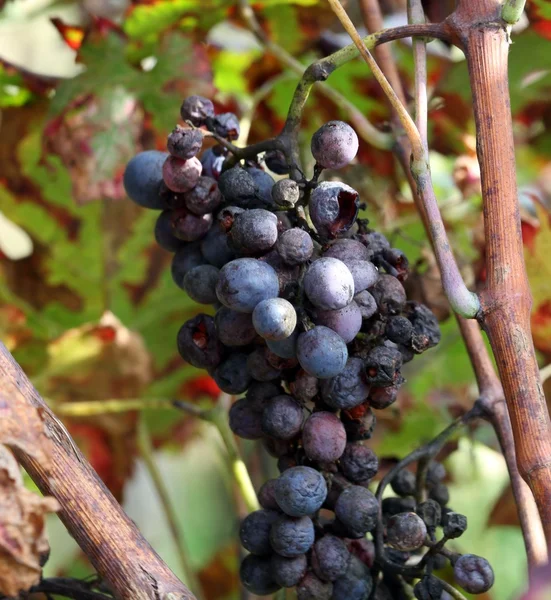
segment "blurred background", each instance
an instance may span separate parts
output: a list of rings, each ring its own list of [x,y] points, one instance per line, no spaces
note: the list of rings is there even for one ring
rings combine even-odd
[[[219,110],[232,110],[241,118],[241,145],[278,134],[299,76],[255,41],[232,0],[0,0],[0,337],[53,408],[62,416],[73,402],[114,400],[121,413],[63,417],[68,429],[90,462],[149,540],[176,573],[186,580],[157,479],[166,487],[183,548],[202,585],[206,600],[228,600],[242,597],[237,575],[239,558],[238,527],[245,508],[236,489],[218,431],[213,426],[164,405],[173,397],[207,407],[218,402],[219,391],[211,378],[180,360],[174,339],[181,324],[201,309],[171,282],[170,255],[155,244],[152,231],[157,214],[137,207],[125,197],[121,179],[126,162],[141,149],[165,149],[166,136],[179,120],[179,104],[190,93],[211,97]],[[413,269],[407,284],[410,297],[430,305],[442,323],[442,344],[406,366],[407,381],[395,406],[381,413],[372,446],[380,456],[398,459],[432,437],[471,406],[477,392],[470,364],[441,288],[438,272],[408,189],[392,155],[362,143],[356,162],[339,175],[359,191],[367,207],[364,216],[408,256]],[[510,59],[511,103],[514,116],[525,254],[534,298],[533,331],[544,377],[551,350],[551,235],[548,210],[551,202],[551,4],[546,0],[528,0],[527,15],[514,32]],[[431,162],[437,194],[459,264],[471,289],[484,285],[484,242],[471,101],[463,55],[439,42],[429,44]],[[445,446],[453,510],[469,515],[469,529],[455,547],[487,557],[496,571],[496,585],[482,598],[501,600],[518,598],[527,585],[524,549],[503,459],[490,426],[481,424]],[[349,42],[323,0],[256,0],[252,5],[266,34],[305,65]],[[355,60],[333,74],[328,82],[380,128],[388,127],[388,109],[365,63]],[[55,515],[47,522],[52,553],[44,574],[84,577],[93,570]],[[333,118],[347,119],[347,113],[318,92],[310,98],[301,135],[305,167],[312,171],[309,138],[320,125]],[[239,442],[256,487],[276,472],[275,461],[256,443]],[[411,88],[413,62],[409,45],[401,42],[392,46],[406,90]],[[381,0],[387,26],[406,23],[404,0]],[[431,20],[443,20],[454,4],[440,0],[424,3]],[[125,411],[120,402],[156,402],[157,409]],[[350,0],[347,7],[361,27],[359,8]]]

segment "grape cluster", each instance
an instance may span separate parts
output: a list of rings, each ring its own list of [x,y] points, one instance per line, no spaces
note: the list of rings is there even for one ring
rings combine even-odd
[[[358,217],[359,194],[341,181],[316,181],[323,169],[339,169],[355,158],[359,141],[353,129],[339,120],[327,123],[313,135],[311,149],[317,164],[313,180],[281,178],[276,182],[264,167],[281,176],[296,171],[288,156],[279,148],[241,164],[226,149],[239,135],[239,122],[233,113],[216,114],[210,100],[195,95],[184,101],[180,113],[187,127],[177,126],[168,138],[168,153],[147,150],[130,160],[124,175],[125,191],[139,205],[160,211],[154,235],[161,248],[173,253],[172,274],[175,283],[197,303],[214,306],[214,315],[201,312],[183,324],[177,335],[178,351],[186,362],[208,371],[223,392],[243,396],[235,401],[229,413],[231,431],[242,438],[261,441],[277,462],[281,476],[264,484],[258,494],[262,509],[252,513],[241,523],[240,542],[250,554],[242,562],[240,573],[244,587],[257,595],[271,594],[281,587],[296,587],[298,600],[355,600],[399,598],[410,567],[417,599],[446,598],[432,571],[448,559],[453,561],[457,583],[470,593],[484,593],[494,582],[492,569],[482,557],[427,552],[440,527],[447,541],[464,533],[467,519],[447,508],[449,497],[442,464],[431,462],[422,489],[423,502],[416,502],[419,486],[413,473],[402,468],[390,483],[395,496],[379,501],[369,488],[380,468],[377,456],[366,443],[373,433],[377,412],[391,406],[404,382],[401,366],[438,343],[441,334],[435,317],[424,305],[408,301],[402,284],[408,273],[407,257]],[[208,131],[219,143],[200,154]],[[382,531],[383,554],[377,553],[372,539]]]

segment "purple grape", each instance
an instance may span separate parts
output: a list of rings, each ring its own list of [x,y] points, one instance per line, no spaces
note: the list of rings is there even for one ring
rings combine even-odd
[[[377,346],[370,351],[365,360],[365,371],[367,376],[367,380],[372,386],[383,387],[391,386],[397,383],[400,377],[400,369],[402,365],[402,357],[400,352],[394,348],[386,346]]]
[[[219,301],[227,307],[240,312],[253,312],[254,308],[263,300],[277,297],[279,293],[279,282],[276,272],[266,263],[249,258],[239,258],[228,263],[221,269],[216,291]]]
[[[312,552],[312,564],[313,570],[319,579],[326,581],[334,581],[346,573],[350,560],[350,553],[344,541],[340,538],[330,534],[326,534],[315,542]]]
[[[406,303],[407,298],[403,286],[397,278],[387,274],[381,274],[373,287],[369,290],[375,300],[380,311],[384,314],[396,314],[402,311]]]
[[[215,180],[211,177],[201,176],[197,182],[196,186],[184,195],[185,206],[192,214],[201,215],[214,212],[219,207],[223,200],[223,197]]]
[[[276,245],[277,251],[285,263],[293,266],[303,264],[311,258],[314,248],[311,236],[304,230],[297,228],[292,228],[281,234]]]
[[[326,379],[334,377],[340,373],[345,367],[348,356],[348,351],[345,343],[339,335],[329,328],[322,326],[317,326],[312,329],[299,335],[297,343],[297,357],[302,368],[309,374],[322,379]]]
[[[292,517],[284,515],[278,517],[271,527],[270,538],[271,546],[276,553],[282,556],[289,558],[295,557],[305,553],[311,548],[315,540],[315,535],[313,522],[308,516],[296,517]]]
[[[346,264],[349,261],[362,260],[360,261],[369,260],[369,251],[362,243],[356,240],[344,238],[335,241],[324,251],[324,256],[338,259]]]
[[[331,582],[322,582],[317,576],[310,572],[309,571],[299,583],[296,588],[297,600],[330,600],[332,597],[333,586]]]
[[[306,555],[303,554],[292,558],[288,558],[275,554],[272,557],[272,562],[273,576],[276,582],[282,587],[294,587],[301,581],[306,573],[308,565],[308,561]]]
[[[238,216],[246,212],[246,209],[239,207],[230,205],[222,208],[218,213],[216,217],[218,223],[221,229],[225,232],[229,232],[232,228],[235,221]]]
[[[195,157],[188,160],[182,160],[174,156],[169,156],[165,161],[162,168],[163,179],[168,188],[175,192],[184,193],[190,191],[197,183],[202,171],[202,166],[199,160]]]
[[[309,203],[309,211],[310,217],[319,235],[326,239],[333,239],[349,230],[355,222],[359,209],[359,194],[349,186],[340,182],[322,182],[312,192]]]
[[[406,469],[401,469],[394,477],[391,482],[391,486],[394,493],[400,496],[412,496],[415,494],[416,482],[416,478],[414,474]]]
[[[407,318],[402,316],[391,317],[387,323],[385,333],[389,340],[397,344],[410,344],[413,333],[413,326]]]
[[[414,332],[414,343],[419,338],[423,338],[424,343],[421,352],[438,344],[441,338],[441,334],[439,325],[435,315],[431,312],[429,308],[421,304],[414,303],[410,303],[409,310],[409,318],[413,326]]]
[[[390,249],[390,244],[386,237],[382,233],[374,231],[362,235],[361,238],[362,241],[365,245],[368,251],[368,255],[367,259],[371,260],[380,255],[387,249]]]
[[[316,311],[315,316],[315,321],[317,325],[322,325],[328,327],[334,331],[348,344],[353,340],[359,332],[362,326],[362,315],[360,309],[356,303],[352,301],[351,303],[341,309],[325,311]]]
[[[225,346],[245,346],[253,342],[257,335],[252,323],[252,316],[247,313],[241,313],[227,308],[223,305],[217,312],[215,316],[215,324],[219,339]]]
[[[367,600],[370,596],[373,586],[373,580],[370,572],[367,566],[352,554],[347,572],[344,575],[333,582],[333,594],[330,600]],[[392,596],[385,597],[381,596],[377,593],[375,600],[382,600],[387,598],[391,600]],[[381,584],[379,584],[377,592],[381,589]]]
[[[262,485],[257,494],[259,503],[264,509],[275,510],[280,510],[280,509],[275,497],[275,490],[277,479],[269,479]]]
[[[255,193],[257,200],[263,208],[274,208],[274,202],[272,199],[272,190],[275,182],[271,176],[263,170],[258,168],[253,167],[245,169],[252,178],[255,185]]]
[[[212,124],[214,133],[230,141],[236,140],[239,136],[240,132],[240,128],[239,121],[235,114],[228,112],[229,113],[224,113],[214,116]]]
[[[183,359],[197,368],[210,369],[217,367],[221,361],[223,356],[223,347],[218,338],[212,317],[205,314],[199,314],[183,324],[178,333],[177,340],[178,350]]]
[[[317,130],[312,137],[311,146],[312,153],[318,164],[325,168],[334,169],[338,169],[343,167],[350,163],[355,157],[358,151],[359,145],[358,137],[354,129],[347,124],[341,121],[330,121]]]
[[[414,551],[423,546],[427,533],[426,525],[420,517],[413,512],[405,512],[394,515],[388,520],[386,530],[386,540],[389,545],[394,548],[401,551],[408,552]]]
[[[379,271],[372,262],[360,260],[347,260],[345,263],[353,276],[355,293],[357,294],[373,286],[377,281],[379,277]]]
[[[297,317],[296,312],[292,304],[283,298],[270,298],[259,303],[255,308],[252,315],[253,324],[257,333],[266,340],[280,341],[286,339],[292,334],[295,329],[297,321]]]
[[[266,340],[266,343],[271,352],[283,359],[294,359],[297,355],[297,344],[299,333],[296,328],[291,335],[282,340]]]
[[[263,209],[252,209],[243,212],[236,217],[231,230],[231,238],[233,247],[242,254],[247,254],[252,255],[265,253],[273,247],[277,240],[278,235],[277,222],[277,217],[273,213]]]
[[[169,210],[173,210],[185,207],[185,195],[181,193],[175,192],[169,189],[163,181],[161,184],[159,193],[162,202],[165,208]]]
[[[278,504],[281,510],[290,516],[299,517],[313,514],[320,509],[327,495],[327,486],[324,478],[319,472],[309,467],[301,466],[288,468],[278,479],[275,488],[275,496]]]
[[[458,559],[454,565],[454,576],[457,583],[467,592],[473,594],[481,594],[486,592],[493,586],[494,580],[494,573],[491,566],[487,560],[479,556],[471,554],[465,554]]]
[[[250,554],[242,561],[240,569],[240,579],[245,589],[254,594],[259,595],[270,595],[277,591],[280,587],[273,578],[271,562],[270,557],[262,557]]]
[[[258,404],[263,409],[267,400],[279,394],[284,393],[280,385],[273,382],[252,382],[248,390],[247,391],[246,398],[256,405]]]
[[[304,290],[308,298],[312,303],[316,307],[323,310],[334,310],[345,307],[352,301],[354,294],[354,282],[351,274],[349,270],[343,262],[337,259],[323,257],[313,262],[308,269],[304,277]]]
[[[176,127],[168,137],[167,144],[167,148],[170,154],[182,160],[186,160],[194,157],[201,151],[203,140],[203,134],[201,130],[182,127],[178,125]]]
[[[292,293],[296,291],[297,283],[300,273],[300,266],[291,266],[283,262],[282,259],[276,250],[272,250],[257,260],[259,260],[268,264],[276,271],[278,278],[281,295],[286,295],[290,292]]]
[[[227,236],[222,230],[215,226],[211,228],[201,242],[201,251],[206,261],[217,268],[221,268],[226,264],[235,258],[235,254],[228,244],[228,240]]]
[[[204,97],[196,95],[192,95],[184,100],[180,110],[181,117],[185,121],[189,121],[197,127],[202,126],[208,118],[211,118],[215,116],[214,107],[212,101]]]
[[[206,262],[201,252],[199,243],[195,242],[186,244],[180,241],[180,248],[175,254],[172,260],[171,267],[171,274],[175,284],[182,289],[184,289],[184,279],[186,274],[195,267],[204,264]]]
[[[300,189],[297,183],[291,179],[282,179],[274,184],[271,191],[273,203],[282,208],[293,208],[300,198]]]
[[[187,209],[183,208],[171,211],[170,219],[173,235],[179,239],[188,242],[192,242],[205,237],[212,224],[212,214],[207,214],[200,216],[190,213]]]
[[[364,372],[363,361],[359,358],[350,356],[343,371],[335,377],[322,381],[321,386],[322,397],[325,403],[332,408],[337,409],[349,409],[359,405],[366,401],[369,394],[370,387],[367,383]]]
[[[268,360],[266,347],[258,347],[248,356],[247,363],[247,368],[252,378],[258,381],[263,382],[273,381],[281,376],[281,370],[272,366]]]
[[[215,289],[219,274],[219,269],[210,265],[201,265],[191,269],[184,277],[184,289],[193,301],[203,304],[211,304],[217,301]]]
[[[254,402],[247,398],[241,398],[232,405],[229,412],[229,422],[232,432],[236,435],[244,439],[253,440],[257,440],[263,438],[263,433],[261,427],[261,422],[263,406],[263,402]]]
[[[255,183],[251,175],[241,167],[237,166],[227,170],[222,173],[219,178],[218,183],[220,190],[228,204],[242,205],[246,206],[254,201],[256,194],[256,188]]]
[[[340,459],[340,468],[347,479],[357,484],[364,483],[372,479],[376,475],[379,466],[376,454],[369,448],[359,443],[349,443],[346,448]]]
[[[162,180],[162,171],[163,165],[168,156],[168,153],[150,150],[138,154],[131,159],[126,167],[123,178],[123,183],[126,193],[130,199],[140,206],[156,210],[161,210],[166,207],[160,195]]]
[[[368,532],[372,530],[376,525],[379,511],[379,505],[374,495],[368,489],[355,485],[347,488],[340,494],[335,505],[335,515],[339,520],[351,533],[358,537],[362,537]]]
[[[400,513],[408,512],[412,512],[416,509],[416,504],[415,499],[410,497],[402,498],[389,497],[384,499],[383,500],[381,508],[384,516],[389,517],[393,516]]]
[[[262,430],[266,435],[277,439],[286,440],[292,439],[300,433],[303,421],[303,409],[292,397],[285,395],[279,395],[268,400],[264,409],[262,417]]]
[[[338,460],[345,450],[346,444],[346,433],[343,425],[339,418],[332,413],[323,411],[313,413],[305,422],[302,434],[302,442],[307,457],[311,460],[325,463],[329,463]]]
[[[279,175],[284,175],[288,174],[290,169],[285,155],[282,151],[278,150],[270,150],[265,153],[264,157],[264,161],[267,167],[273,172]]]
[[[264,509],[255,511],[249,514],[243,521],[240,528],[239,535],[242,546],[251,553],[260,556],[265,556],[273,554],[270,542],[270,531],[273,524],[280,516],[278,512]]]
[[[164,210],[159,216],[156,221],[154,232],[155,240],[160,247],[169,252],[176,252],[184,246],[184,242],[175,236],[172,229],[171,221],[172,211]]]
[[[231,353],[225,361],[221,362],[214,371],[213,378],[218,386],[223,392],[234,395],[242,393],[246,391],[251,381],[251,377],[247,368],[247,355],[242,353]]]
[[[225,159],[225,155],[222,153],[218,155],[214,148],[210,148],[204,152],[201,158],[202,170],[202,175],[212,178],[217,181],[220,177]]]
[[[397,398],[399,389],[401,385],[401,381],[390,386],[382,387],[373,387],[370,392],[369,399],[369,403],[372,408],[381,410],[386,408],[395,402]]]
[[[293,396],[300,402],[304,404],[313,400],[319,391],[319,380],[315,377],[301,370],[296,375],[294,380],[290,384],[290,389]]]

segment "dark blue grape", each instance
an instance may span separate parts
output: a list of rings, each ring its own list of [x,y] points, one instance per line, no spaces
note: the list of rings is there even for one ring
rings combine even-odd
[[[262,429],[265,434],[276,439],[289,440],[296,436],[300,433],[303,421],[303,409],[293,398],[287,395],[279,395],[272,398],[267,402],[262,415]]]
[[[282,151],[278,150],[270,150],[265,153],[264,158],[265,163],[268,168],[273,172],[279,175],[284,175],[288,174],[290,169],[285,155]]]
[[[199,314],[182,325],[178,333],[177,340],[178,349],[182,358],[197,368],[210,369],[217,367],[222,359],[224,349],[218,338],[212,317],[204,314]]]
[[[271,192],[273,202],[278,206],[284,208],[293,208],[300,198],[300,189],[297,183],[291,179],[281,179],[273,185]]]
[[[235,140],[239,137],[240,131],[239,121],[235,114],[228,112],[229,113],[224,113],[214,116],[212,124],[214,133],[230,141]]]
[[[215,316],[215,324],[219,339],[225,346],[245,346],[250,344],[257,336],[252,321],[252,316],[248,313],[242,313],[235,311],[223,306],[217,312]]]
[[[280,509],[275,497],[275,488],[277,484],[277,479],[269,479],[262,485],[257,494],[259,503],[264,509],[275,510],[280,510]]]
[[[171,265],[171,273],[174,283],[179,287],[184,289],[184,279],[186,274],[192,269],[197,266],[204,264],[206,261],[202,255],[200,248],[200,244],[198,242],[194,242],[186,244],[180,242],[180,248],[174,255]]]
[[[315,312],[315,324],[328,327],[337,333],[343,340],[347,344],[353,341],[360,330],[362,326],[362,314],[360,309],[356,303],[353,301],[345,307],[335,310],[319,310]]]
[[[239,533],[240,540],[242,545],[245,549],[253,554],[261,556],[272,555],[272,550],[270,542],[270,533],[272,525],[281,516],[278,512],[264,509],[255,511],[251,513],[242,521]]]
[[[211,228],[201,242],[201,251],[206,261],[217,268],[221,268],[226,264],[235,258],[235,254],[228,244],[227,235],[219,228],[215,226]]]
[[[310,460],[326,463],[330,463],[338,460],[344,451],[346,446],[346,432],[340,419],[332,413],[324,411],[314,412],[305,422],[302,434],[302,441],[305,452],[307,456]]]
[[[330,534],[326,534],[315,542],[312,552],[312,566],[315,574],[323,581],[334,581],[346,573],[350,560],[350,553],[346,545],[342,539],[336,536]]]
[[[379,465],[377,455],[369,448],[360,443],[349,443],[346,448],[340,459],[339,465],[341,470],[348,480],[358,484],[367,482],[375,476],[378,470]]]
[[[347,572],[344,575],[333,582],[333,591],[332,600],[367,600],[370,596],[373,586],[373,581],[368,567],[356,557],[352,555]]]
[[[275,244],[278,236],[277,217],[273,213],[263,209],[252,209],[243,212],[236,217],[231,230],[231,238],[233,247],[242,254],[247,254],[252,255],[265,253]]]
[[[327,495],[327,486],[324,478],[319,472],[309,467],[302,466],[298,466],[287,469],[278,479],[275,488],[275,494],[278,505],[288,515],[297,517],[314,514],[322,505]]]
[[[323,255],[326,257],[332,257],[340,260],[346,264],[348,261],[361,260],[361,261],[368,260],[370,256],[367,248],[359,241],[345,238],[336,240],[326,249]]]
[[[183,195],[186,208],[195,215],[202,215],[213,212],[219,207],[223,200],[223,197],[215,180],[211,177],[201,176],[197,182],[196,186],[191,190]]]
[[[205,237],[212,224],[212,214],[207,214],[199,216],[190,213],[187,209],[184,208],[175,210],[170,212],[170,221],[173,235],[179,239],[188,242],[192,242]]]
[[[353,277],[355,293],[357,294],[373,286],[377,281],[379,277],[379,271],[372,262],[360,260],[348,260],[345,264],[349,269]]]
[[[308,298],[312,303],[316,307],[323,310],[334,310],[345,307],[352,301],[354,294],[354,284],[352,275],[344,263],[337,259],[324,257],[313,262],[308,269],[304,277],[304,290]]]
[[[254,310],[252,315],[254,328],[260,336],[267,340],[279,341],[287,339],[291,335],[295,329],[297,321],[297,317],[296,312],[292,304],[283,298],[270,298],[259,303]]]
[[[350,163],[355,157],[358,151],[359,145],[358,137],[354,129],[344,122],[340,121],[330,121],[318,129],[312,137],[311,146],[312,153],[318,164],[326,168],[333,169],[338,169],[343,167]]]
[[[285,516],[280,516],[272,525],[270,533],[270,540],[273,550],[280,555],[289,558],[295,557],[305,553],[311,548],[315,540],[315,535],[314,526],[312,521],[308,516],[296,517]]]
[[[277,297],[279,293],[279,283],[277,275],[273,268],[267,264],[251,258],[241,258],[230,262],[222,268],[216,290],[219,301],[227,307],[240,312],[253,312],[254,308],[263,300]]]
[[[355,485],[347,488],[339,495],[335,505],[335,515],[344,526],[353,534],[358,537],[362,536],[373,529],[376,525],[379,511],[379,505],[374,495],[368,489]]]
[[[247,173],[251,176],[255,186],[255,196],[261,207],[266,208],[274,208],[274,202],[272,198],[272,189],[275,183],[272,177],[268,173],[261,169],[255,167],[246,169]]]
[[[365,370],[368,382],[373,386],[384,387],[391,386],[399,382],[400,370],[403,362],[401,353],[397,349],[386,346],[377,346],[370,351],[365,360]]]
[[[184,242],[174,235],[171,222],[172,212],[173,211],[165,210],[159,216],[156,221],[154,232],[155,240],[160,247],[169,252],[176,252],[184,246]]]
[[[217,301],[215,289],[218,279],[219,271],[216,267],[209,265],[200,265],[190,270],[186,275],[184,279],[184,289],[193,301],[203,304],[211,304]]]
[[[307,373],[303,370],[300,370],[296,375],[294,381],[290,381],[290,389],[293,396],[300,402],[304,404],[313,400],[319,392],[319,380],[315,377]]]
[[[309,374],[322,379],[331,378],[337,375],[344,369],[348,356],[348,351],[345,343],[339,335],[329,328],[322,326],[317,326],[312,329],[299,335],[297,343],[297,357],[303,369]]]
[[[204,152],[201,158],[202,170],[202,175],[205,176],[210,177],[217,181],[221,175],[225,157],[224,153],[218,153],[212,148],[210,148]]]
[[[349,409],[359,405],[366,401],[369,394],[370,387],[367,383],[364,371],[363,362],[360,358],[350,356],[343,371],[334,378],[323,380],[321,384],[321,389],[322,397],[325,403],[332,408],[337,409]]]
[[[281,588],[275,581],[273,577],[270,557],[262,557],[250,554],[242,561],[240,569],[240,578],[245,589],[254,594],[262,596],[272,594]]]
[[[311,258],[314,248],[311,236],[304,230],[297,228],[292,228],[282,233],[277,242],[276,247],[279,254],[285,263],[293,266],[303,264]]]
[[[227,203],[239,206],[247,206],[255,201],[256,195],[256,186],[252,176],[241,167],[237,166],[222,172],[218,180],[219,187]]]
[[[454,565],[454,573],[455,581],[467,592],[473,594],[481,594],[486,592],[493,586],[494,580],[494,573],[492,568],[487,560],[479,556],[471,554],[465,554],[458,559]]]
[[[162,180],[162,169],[168,153],[151,150],[140,153],[132,158],[127,165],[123,177],[123,183],[127,196],[137,204],[143,207],[152,209],[161,210],[166,207],[160,195]]]
[[[257,440],[263,438],[263,433],[261,427],[261,422],[263,406],[261,402],[254,402],[246,398],[241,398],[234,403],[230,409],[229,414],[229,421],[230,427],[234,434],[244,439],[253,440]]]
[[[325,239],[333,239],[350,229],[356,220],[359,209],[359,194],[349,186],[340,182],[322,182],[312,192],[309,203],[309,211],[310,217],[319,235]]]
[[[324,582],[311,572],[308,572],[297,586],[296,590],[297,596],[297,600],[330,600],[332,597],[332,591],[333,587],[331,582]]]
[[[242,353],[232,353],[226,360],[220,363],[213,373],[213,378],[221,390],[229,394],[233,395],[242,393],[246,391],[251,381],[251,377],[247,368],[247,355]]]
[[[299,333],[296,328],[290,336],[282,340],[266,340],[266,343],[271,352],[280,357],[286,359],[294,359],[297,355],[297,344]]]
[[[273,576],[276,582],[282,587],[294,587],[300,582],[306,573],[308,565],[308,561],[306,555],[303,554],[292,558],[288,558],[275,554],[272,557],[272,562]]]
[[[181,118],[185,121],[189,121],[198,128],[205,123],[206,119],[214,117],[215,113],[212,101],[207,98],[197,95],[193,95],[185,99],[180,109]]]
[[[385,314],[396,314],[402,311],[406,303],[407,298],[403,286],[400,281],[391,275],[385,274],[380,274],[378,279],[374,286],[369,291],[375,300],[380,311]]]
[[[268,359],[268,352],[266,347],[262,346],[257,348],[248,356],[247,363],[247,368],[252,378],[261,382],[268,382],[277,379],[281,376],[281,369],[278,368],[271,365]]]

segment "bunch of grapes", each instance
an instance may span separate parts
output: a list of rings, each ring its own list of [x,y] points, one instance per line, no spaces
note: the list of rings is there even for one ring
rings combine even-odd
[[[353,160],[359,147],[355,130],[339,120],[326,123],[312,137],[311,150],[317,164],[314,178],[280,176],[301,171],[279,147],[241,163],[232,155],[230,143],[239,136],[239,122],[233,113],[216,114],[210,100],[195,95],[184,101],[180,113],[187,127],[177,126],[168,138],[168,153],[149,151],[138,154],[128,165],[123,179],[128,196],[141,206],[161,211],[154,229],[159,246],[173,253],[172,269],[173,281],[199,303],[214,306],[214,314],[200,313],[183,324],[177,336],[178,351],[186,362],[208,371],[223,392],[242,397],[233,403],[229,415],[231,430],[243,439],[260,440],[275,459],[281,476],[265,483],[258,492],[261,508],[244,519],[240,531],[241,543],[250,554],[242,561],[240,574],[244,587],[257,595],[268,595],[283,587],[296,587],[298,600],[362,600],[406,597],[403,585],[413,584],[416,599],[445,599],[446,593],[432,571],[452,562],[457,583],[470,593],[484,593],[493,583],[493,571],[485,559],[472,555],[458,555],[445,549],[445,542],[464,533],[467,518],[449,510],[444,466],[431,461],[423,479],[406,469],[399,470],[390,484],[395,495],[379,501],[370,489],[378,470],[378,458],[368,444],[376,422],[376,412],[393,405],[403,381],[401,366],[438,343],[441,334],[435,317],[425,306],[408,300],[402,284],[408,273],[407,257],[358,217],[359,193],[340,181],[317,181],[323,169],[339,169]],[[218,144],[200,154],[205,136],[217,138]],[[281,177],[277,182],[264,168]]]

